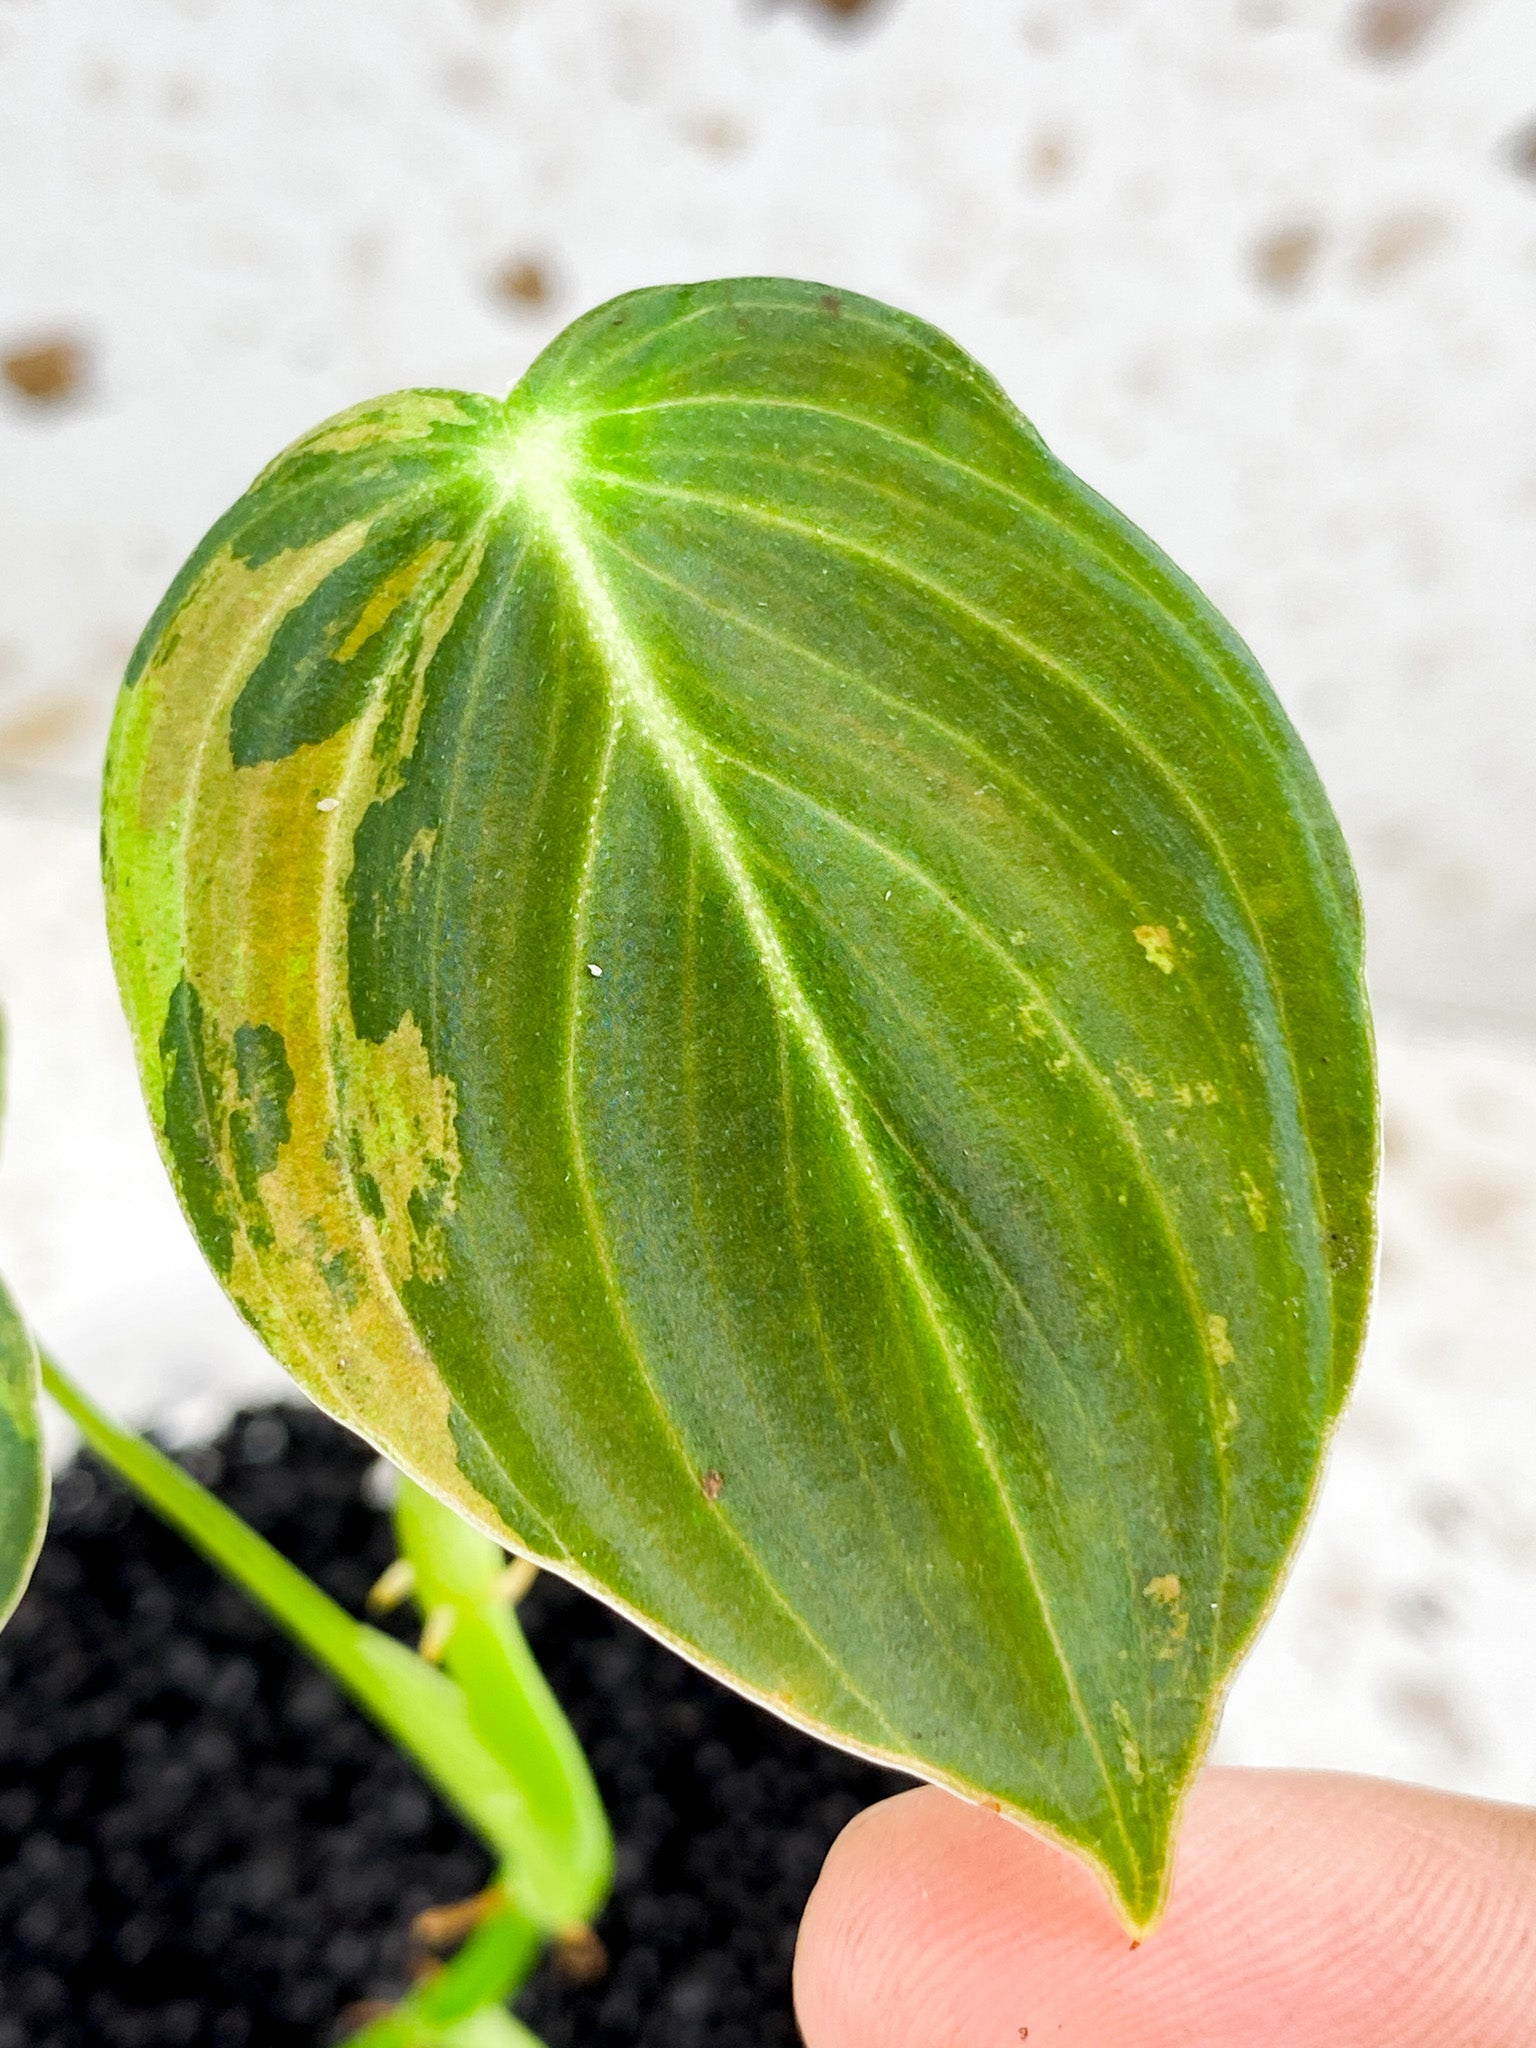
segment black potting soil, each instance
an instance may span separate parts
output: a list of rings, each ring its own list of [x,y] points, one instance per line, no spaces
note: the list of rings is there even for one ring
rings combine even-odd
[[[0,2048],[322,2048],[349,2005],[399,1995],[410,1966],[409,1922],[420,1909],[473,1894],[488,1878],[487,1858],[408,1766],[312,1665],[94,1462],[82,1458],[59,1478],[49,1539],[31,1589],[0,1641]],[[600,1980],[578,1985],[544,1965],[517,2009],[552,2048],[777,2048],[794,2041],[789,1970],[798,1915],[833,1836],[857,1809],[900,1785],[897,1777],[821,1746],[726,1692],[588,1598],[545,1576],[521,1608],[531,1640],[591,1757],[616,1828],[619,1879],[600,1930],[610,1963]],[[386,1517],[369,1499],[370,1453],[315,1412],[284,1408],[247,1413],[188,1465],[354,1613],[392,1553]]]

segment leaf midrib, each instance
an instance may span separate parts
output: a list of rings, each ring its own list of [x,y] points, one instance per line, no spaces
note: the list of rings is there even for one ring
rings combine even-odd
[[[688,729],[662,693],[623,619],[582,530],[580,515],[556,464],[540,460],[515,474],[514,488],[538,524],[567,577],[611,682],[674,792],[700,827],[737,905],[780,1013],[792,1026],[837,1115],[847,1143],[947,1366],[951,1384],[1009,1529],[1070,1700],[1105,1787],[1117,1831],[1138,1876],[1143,1864],[1128,1829],[1119,1788],[1086,1705],[1025,1530],[1015,1511],[972,1388],[963,1347],[944,1314],[944,1307],[858,1113],[851,1085],[818,1013],[803,987],[750,871],[736,831],[692,751]]]

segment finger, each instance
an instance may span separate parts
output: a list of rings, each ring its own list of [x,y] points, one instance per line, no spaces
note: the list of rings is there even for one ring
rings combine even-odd
[[[808,2048],[1117,2048],[1531,2048],[1536,2041],[1536,1814],[1335,1774],[1210,1770],[1190,1795],[1169,1909],[1160,1926],[1137,1948],[1119,1925],[1095,1876],[1076,1858],[1011,1823],[931,1788],[903,1794],[861,1814],[836,1842],[805,1913],[796,1960],[796,2006]]]

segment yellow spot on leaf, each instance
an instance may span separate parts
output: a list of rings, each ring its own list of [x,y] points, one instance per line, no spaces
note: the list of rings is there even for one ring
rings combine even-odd
[[[434,1074],[419,1027],[409,1013],[380,1045],[357,1039],[349,1046],[342,1072],[342,1104],[356,1179],[369,1183],[370,1207],[389,1276],[397,1287],[409,1279],[439,1280],[445,1272],[445,1223],[454,1211],[460,1162],[455,1125],[455,1092],[451,1078]]]
[[[1207,1333],[1212,1357],[1217,1366],[1227,1366],[1236,1363],[1236,1353],[1228,1333],[1228,1322],[1226,1316],[1210,1315],[1207,1319]]]
[[[426,868],[432,857],[438,836],[437,827],[422,827],[416,832],[407,848],[401,864],[400,881],[400,894],[403,901],[420,871]]]
[[[1173,974],[1174,962],[1171,936],[1167,926],[1145,924],[1134,928],[1134,937],[1144,952],[1149,963],[1165,974]]]
[[[1120,1750],[1127,1772],[1135,1783],[1142,1783],[1143,1769],[1139,1745],[1135,1737],[1133,1724],[1129,1714],[1121,1702],[1115,1700],[1112,1704],[1112,1713],[1120,1739]]]
[[[1153,1083],[1127,1063],[1119,1062],[1116,1070],[1134,1095],[1143,1100],[1154,1100],[1156,1092]]]
[[[334,658],[343,663],[351,660],[375,635],[401,605],[417,593],[425,576],[448,551],[446,542],[435,541],[422,552],[403,564],[375,587],[345,638],[336,648]]]
[[[1181,1578],[1177,1574],[1169,1573],[1152,1579],[1143,1590],[1144,1596],[1154,1602],[1162,1611],[1166,1631],[1154,1654],[1157,1661],[1172,1661],[1187,1640],[1189,1628],[1189,1617],[1183,1598]]]
[[[1241,1175],[1243,1198],[1255,1232],[1267,1231],[1267,1200],[1250,1173],[1243,1171]]]

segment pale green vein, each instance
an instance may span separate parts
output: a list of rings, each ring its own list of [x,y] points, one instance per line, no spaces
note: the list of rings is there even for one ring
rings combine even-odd
[[[1168,761],[1081,674],[1007,622],[933,576],[848,533],[825,528],[744,498],[735,499],[696,487],[651,482],[604,469],[586,472],[597,481],[647,496],[710,506],[721,513],[792,533],[834,553],[873,564],[898,581],[910,584],[960,617],[972,622],[1065,686],[1119,734],[1130,752],[1142,760],[1220,867],[1243,911],[1257,952],[1264,953],[1263,940],[1245,891],[1230,868],[1222,838],[1198,801]]]
[[[570,1153],[583,1220],[614,1321],[667,1444],[684,1472],[690,1492],[697,1489],[699,1473],[650,1369],[643,1343],[633,1324],[621,1279],[615,1268],[599,1203],[594,1190],[580,1122],[577,1045],[586,948],[587,915],[600,842],[600,824],[623,722],[623,708],[613,706],[597,771],[584,840],[582,863],[571,908],[566,1048],[563,1095]],[[718,1522],[775,1605],[807,1641],[833,1676],[900,1748],[906,1739],[820,1639],[769,1576],[761,1558],[736,1530],[729,1517],[721,1514]]]
[[[1205,1313],[1180,1233],[1146,1154],[1141,1133],[1126,1112],[1117,1093],[1088,1050],[1050,1000],[1043,984],[934,876],[889,842],[777,775],[712,742],[701,742],[710,753],[747,776],[770,786],[861,845],[933,899],[956,926],[1026,993],[1103,1107],[1110,1124],[1134,1161],[1134,1170],[1157,1217],[1196,1329],[1202,1327]],[[1215,1388],[1211,1389],[1213,1431],[1216,1425]]]
[[[900,721],[909,719],[975,760],[987,777],[1019,798],[1070,850],[1131,913],[1131,924],[1141,915],[1141,902],[1120,872],[1079,831],[1069,818],[1005,760],[993,754],[979,741],[912,699],[894,696],[879,688],[868,675],[745,613],[735,611],[665,571],[604,531],[601,544],[654,582],[727,625],[754,636],[836,679]],[[1225,1071],[1233,1071],[1230,1028],[1218,1027],[1201,981],[1187,984],[1192,1011],[1205,1023],[1212,1046]],[[777,707],[771,721],[781,733],[790,733],[828,748],[845,760],[853,758],[822,729],[812,734],[787,719]],[[695,678],[724,704],[732,702],[708,673],[695,667]],[[1234,1090],[1233,1099],[1246,1118],[1247,1090]],[[1254,1132],[1260,1144],[1266,1142],[1264,1132]]]
[[[758,393],[689,395],[585,414],[583,422],[595,424],[612,419],[705,408],[784,412],[828,419],[896,444],[921,459],[951,471],[1011,503],[1054,533],[1060,532],[1060,514],[1002,479],[933,444],[925,443],[877,419],[808,400],[781,398]],[[1222,658],[1231,651],[1201,639],[1187,620],[1170,610],[1164,594],[1135,574],[1132,557],[1114,552],[1092,528],[1074,523],[1071,537],[1141,598],[1159,622],[1172,627],[1223,689],[1223,696],[1262,739],[1267,759],[1284,768],[1286,754],[1271,726],[1261,718],[1249,692],[1232,679]],[[893,490],[869,477],[816,470],[774,455],[777,466],[828,480],[878,490],[930,521],[935,508],[929,503]]]
[[[876,1481],[866,1452],[865,1432],[856,1418],[839,1356],[833,1346],[813,1274],[801,1189],[801,1175],[795,1149],[796,1125],[782,1011],[770,1004],[779,1070],[779,1116],[783,1137],[785,1203],[795,1250],[796,1269],[827,1382],[843,1421],[845,1438],[856,1463],[870,1508],[883,1533],[898,1577],[906,1583],[915,1607],[941,1642],[950,1638],[946,1621],[934,1608],[926,1577],[916,1569],[912,1544],[903,1541],[894,1522],[884,1490]],[[956,1662],[983,1717],[1007,1737],[1013,1735],[1013,1723],[999,1719],[1000,1702],[975,1683],[969,1666]]]
[[[1050,1003],[1042,987],[941,884],[896,849],[782,779],[708,742],[710,755],[775,788],[849,836],[927,893],[988,957],[1029,994],[1108,1115],[1109,1121],[1131,1157],[1133,1172],[1158,1223],[1188,1311],[1192,1344],[1200,1359],[1211,1428],[1211,1446],[1222,1501],[1220,1582],[1225,1583],[1230,1533],[1226,1518],[1232,1478],[1221,1440],[1219,1383],[1205,1334],[1206,1313],[1182,1238],[1147,1158],[1140,1133],[1126,1115],[1119,1098],[1086,1049]],[[903,1144],[902,1153],[924,1176],[972,1242],[976,1244],[1032,1326],[1091,1437],[1107,1483],[1111,1473],[1101,1431],[1085,1409],[1081,1392],[1057,1349],[1046,1336],[1017,1281],[965,1217],[952,1192],[936,1182],[919,1159]],[[892,1011],[919,1029],[894,991],[869,969]],[[1137,1372],[1150,1411],[1155,1405],[1151,1388],[1139,1366]],[[838,940],[854,956],[865,958],[843,929]],[[1129,1534],[1121,1517],[1127,1568],[1133,1578]],[[1061,1187],[1035,1162],[1047,1185],[1061,1197]],[[880,1125],[896,1140],[883,1116]]]
[[[1224,841],[1202,806],[1168,762],[1083,677],[1001,619],[947,585],[882,550],[842,533],[830,531],[760,505],[691,487],[650,483],[595,468],[586,474],[621,489],[680,502],[706,504],[719,511],[793,533],[831,551],[870,562],[896,579],[922,590],[962,618],[967,618],[1057,679],[1099,713],[1168,793],[1175,808],[1182,812],[1228,884],[1233,900],[1240,908],[1252,948],[1263,965],[1266,990],[1273,1000],[1279,985],[1264,933],[1247,893],[1233,869]],[[1307,1122],[1295,1051],[1287,1035],[1280,1034],[1279,1046],[1289,1083],[1287,1105],[1305,1130]],[[1305,1146],[1312,1215],[1321,1221],[1329,1212],[1321,1190],[1315,1149]],[[1331,1271],[1326,1282],[1332,1292]]]
[[[847,1079],[814,1008],[799,983],[774,924],[750,874],[731,823],[693,757],[673,713],[628,634],[559,482],[542,466],[530,465],[524,481],[587,611],[591,631],[607,657],[614,680],[681,799],[695,815],[735,895],[774,994],[793,1024],[826,1090],[938,1346],[1026,1572],[1068,1696],[1099,1769],[1129,1859],[1140,1867],[1126,1824],[1119,1791],[1082,1696],[1025,1530],[1009,1497],[957,1337],[951,1328],[855,1107]]]
[[[898,1576],[905,1578],[917,1607],[936,1631],[942,1631],[908,1547],[899,1541],[882,1492],[874,1483],[853,1418],[840,1362],[834,1355],[805,1262],[807,1247],[795,1184],[797,1179],[784,1058],[783,1019],[776,1005],[768,1006],[780,1062],[781,1086],[780,1115],[784,1140],[784,1184],[803,1288],[825,1371],[874,1512],[884,1528]],[[698,910],[696,845],[690,838],[687,908],[679,941],[683,963],[683,997],[677,1032],[683,1049],[685,1119],[696,1236],[713,1281],[718,1282],[718,1267],[698,1172],[700,1145],[694,1026],[697,1013],[694,933]],[[773,1417],[749,1385],[746,1393],[764,1438],[776,1445],[784,1485],[799,1495],[807,1528],[816,1522],[816,1501],[805,1489],[803,1459],[783,1457],[781,1438]],[[1005,1724],[998,1719],[998,1702],[973,1682],[967,1670],[970,1693],[982,1716],[1004,1733]],[[716,1286],[716,1299],[725,1299],[725,1291]]]

